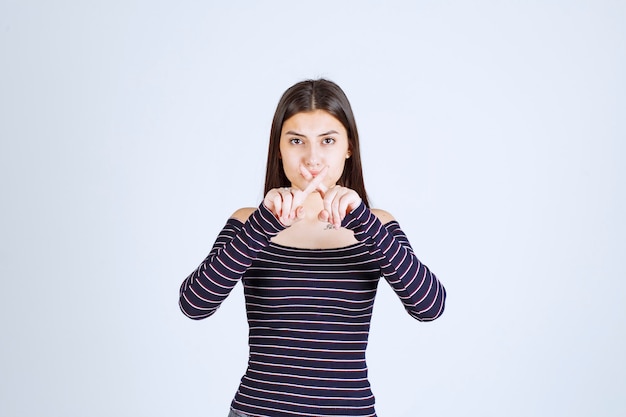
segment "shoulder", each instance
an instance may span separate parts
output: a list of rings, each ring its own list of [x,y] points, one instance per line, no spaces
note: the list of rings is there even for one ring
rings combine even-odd
[[[388,212],[384,210],[378,209],[370,209],[371,212],[380,220],[382,224],[386,224],[396,219]]]
[[[241,208],[235,211],[230,217],[239,221],[243,223],[245,223],[249,217],[257,208],[253,207],[244,207],[246,208]]]

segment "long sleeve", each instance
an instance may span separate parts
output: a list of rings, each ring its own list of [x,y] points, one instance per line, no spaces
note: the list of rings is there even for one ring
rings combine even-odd
[[[235,219],[229,219],[219,235],[211,251],[205,260],[183,282],[180,288],[179,306],[185,315],[193,319],[202,319],[210,316],[216,311],[257,256],[258,252],[268,245],[271,238],[285,228],[262,203],[244,224]]]
[[[356,239],[365,243],[372,255],[380,257],[382,274],[397,294],[410,315],[420,321],[431,321],[437,318],[444,312],[446,292],[443,286],[436,277],[415,255],[406,236],[396,221],[389,222],[385,226],[362,202],[361,205],[351,212],[344,220],[342,226],[354,231]]]

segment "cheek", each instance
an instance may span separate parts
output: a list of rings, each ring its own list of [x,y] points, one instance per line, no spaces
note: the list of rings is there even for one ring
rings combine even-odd
[[[345,168],[345,159],[343,158],[338,158],[333,165],[333,176],[338,180],[342,175]]]
[[[294,158],[293,156],[287,156],[289,157],[283,159],[283,165],[291,169],[298,168],[300,163],[298,158]]]
[[[283,170],[287,176],[292,179],[300,175],[300,161],[296,158],[291,157],[287,156],[287,157],[282,159]]]
[[[346,155],[347,155],[347,151],[338,155],[337,154],[336,161],[337,165],[338,165],[343,167],[345,164],[347,160]]]

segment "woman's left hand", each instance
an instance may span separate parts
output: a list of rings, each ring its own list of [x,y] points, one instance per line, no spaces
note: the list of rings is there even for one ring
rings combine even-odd
[[[318,219],[321,221],[331,223],[335,229],[340,228],[342,221],[348,213],[355,209],[360,205],[362,200],[356,191],[346,187],[336,185],[328,189],[321,187],[317,187],[323,199],[324,208],[318,215]]]

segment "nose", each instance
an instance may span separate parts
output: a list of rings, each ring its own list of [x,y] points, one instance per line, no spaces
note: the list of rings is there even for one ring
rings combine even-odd
[[[318,146],[310,145],[307,153],[305,156],[305,165],[309,168],[315,168],[320,166],[322,161],[321,160],[321,155],[319,149],[316,147]]]

